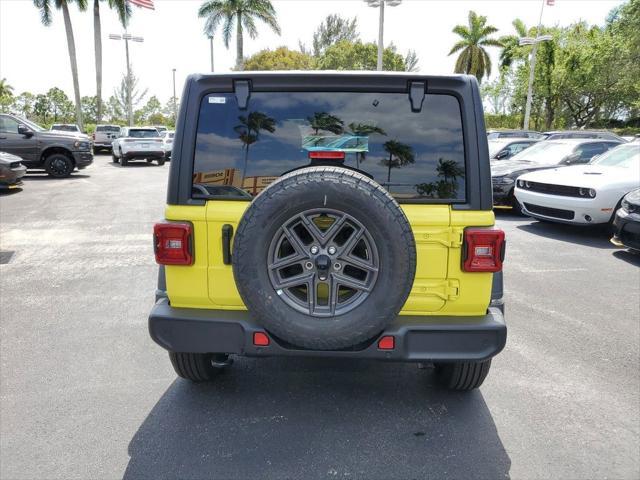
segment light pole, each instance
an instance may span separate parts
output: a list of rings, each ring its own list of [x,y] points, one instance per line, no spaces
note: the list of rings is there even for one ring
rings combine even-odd
[[[542,5],[540,13],[539,21],[536,33],[537,35],[535,38],[531,37],[522,37],[519,41],[519,45],[533,45],[530,60],[530,67],[525,114],[523,129],[528,131],[530,117],[532,98],[535,69],[537,49],[539,43],[543,41],[548,41],[552,40],[552,35],[538,35],[542,26],[542,16],[545,4],[550,0],[542,0]],[[553,3],[549,3],[549,5],[553,5]]]
[[[174,68],[172,69],[173,75],[173,103],[174,123],[174,128],[175,128],[177,121],[177,109],[176,88],[176,84],[175,79],[176,69]]]
[[[214,72],[214,59],[213,40],[213,35],[208,35],[208,36],[210,43],[210,58],[211,68],[211,72]]]
[[[128,42],[131,41],[140,43],[144,42],[144,38],[139,36],[133,36],[126,32],[123,34],[109,34],[109,38],[113,40],[125,40],[126,64],[126,69],[127,75],[125,85],[126,83],[126,91],[127,113],[129,126],[133,126],[132,95],[132,81]]]
[[[390,7],[394,7],[400,4],[403,0],[364,0],[370,7],[379,8],[379,28],[378,41],[377,64],[377,70],[382,72],[383,68],[383,58],[384,44],[383,40],[384,22],[384,10],[385,4]]]

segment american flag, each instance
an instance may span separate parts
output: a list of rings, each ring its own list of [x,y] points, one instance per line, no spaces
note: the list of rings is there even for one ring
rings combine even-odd
[[[129,3],[139,7],[145,8],[149,9],[154,10],[154,1],[152,0],[127,0]]]

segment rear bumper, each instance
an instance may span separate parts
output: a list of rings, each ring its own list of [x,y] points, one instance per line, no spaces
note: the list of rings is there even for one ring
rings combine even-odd
[[[321,351],[300,349],[286,344],[270,335],[270,346],[262,347],[253,345],[253,332],[266,332],[263,328],[253,321],[247,311],[227,311],[200,309],[172,308],[166,298],[160,298],[153,308],[149,317],[149,329],[152,339],[162,347],[170,351],[198,353],[225,353],[259,357],[274,356],[295,356],[365,358],[398,361],[480,361],[493,357],[505,347],[507,330],[501,308],[490,307],[486,315],[474,317],[450,317],[400,316],[383,332],[369,343],[357,350]],[[381,336],[395,336],[395,350],[381,350],[377,348],[377,341]]]
[[[127,160],[133,160],[152,159],[165,158],[165,152],[161,150],[156,151],[133,151],[123,152],[123,157]]]

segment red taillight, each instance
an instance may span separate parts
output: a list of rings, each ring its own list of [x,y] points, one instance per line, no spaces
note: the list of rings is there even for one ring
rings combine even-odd
[[[464,230],[464,245],[463,270],[469,272],[497,272],[501,270],[504,258],[505,236],[503,230],[494,229],[468,228]]]
[[[308,155],[309,159],[320,159],[341,160],[345,160],[345,152],[337,151],[311,151]]]
[[[256,346],[269,346],[270,342],[270,340],[266,333],[262,332],[254,332],[253,337],[253,344]]]
[[[156,262],[162,265],[190,265],[193,263],[192,244],[192,227],[190,223],[168,222],[159,223],[154,226],[154,247]]]
[[[394,336],[383,336],[378,342],[378,349],[383,350],[393,350],[395,347],[395,340]]]

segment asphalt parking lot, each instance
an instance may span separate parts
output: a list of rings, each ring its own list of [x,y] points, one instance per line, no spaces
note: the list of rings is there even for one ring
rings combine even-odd
[[[612,247],[606,231],[541,223],[499,212],[497,224],[507,232],[506,295],[509,338],[505,351],[496,358],[484,387],[469,394],[451,393],[435,388],[431,371],[414,365],[305,359],[240,359],[214,384],[194,385],[176,378],[165,353],[149,339],[146,324],[157,277],[150,235],[153,223],[163,215],[168,166],[137,164],[124,169],[111,163],[108,155],[98,155],[93,166],[64,181],[30,174],[23,191],[0,197],[0,238],[3,263],[0,267],[0,478],[6,479],[167,478],[507,478],[636,479],[640,477],[640,256]]]

